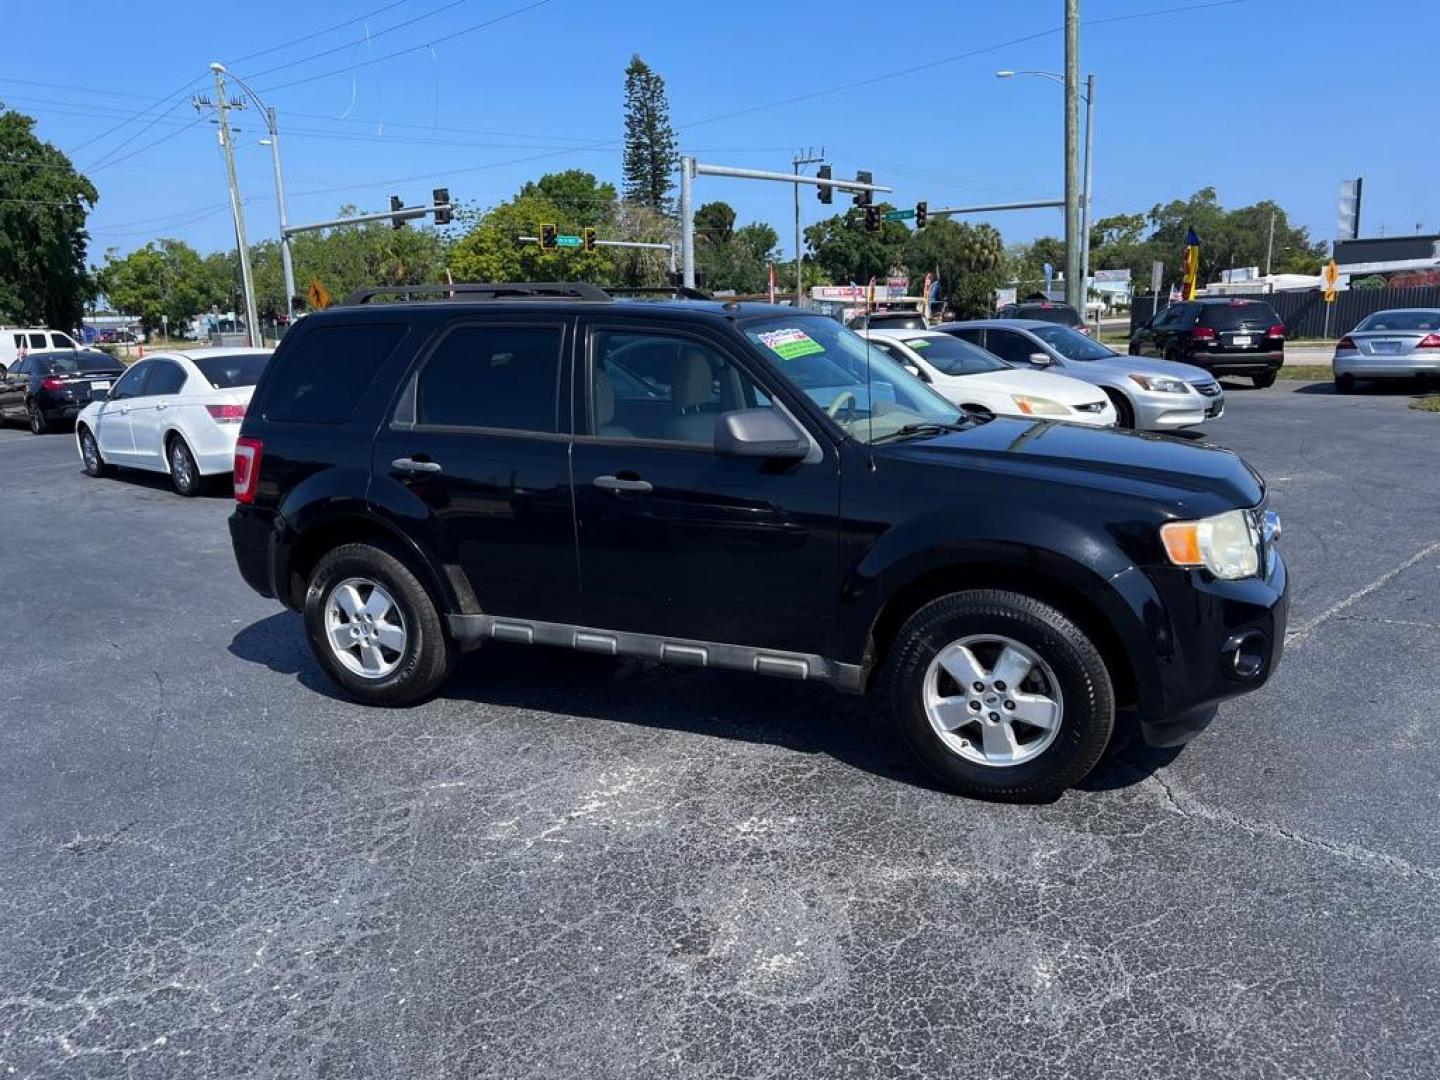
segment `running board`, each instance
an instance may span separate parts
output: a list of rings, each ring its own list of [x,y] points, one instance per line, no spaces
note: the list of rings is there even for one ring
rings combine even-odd
[[[479,614],[448,614],[449,632],[463,644],[489,639],[521,644],[546,645],[602,654],[640,658],[675,664],[745,671],[784,678],[824,682],[849,692],[861,692],[861,668],[816,655],[773,650],[722,643],[665,637]]]

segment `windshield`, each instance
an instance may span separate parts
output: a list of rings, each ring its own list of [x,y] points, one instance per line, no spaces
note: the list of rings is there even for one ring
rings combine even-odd
[[[195,364],[214,388],[219,389],[252,386],[256,384],[271,354],[258,352],[208,357],[202,356],[193,358]]]
[[[903,344],[920,354],[927,363],[947,376],[965,376],[1009,369],[1010,365],[980,347],[947,334],[940,334],[935,336],[900,338]]]
[[[124,370],[123,365],[103,353],[93,352],[80,352],[78,353],[36,357],[40,375],[67,375],[82,372],[119,372]]]
[[[1356,327],[1356,331],[1433,331],[1440,328],[1440,310],[1393,310],[1377,312],[1367,317]]]
[[[1077,361],[1091,361],[1105,359],[1118,355],[1112,350],[1087,336],[1065,327],[1028,327],[1029,332],[1067,359]]]
[[[894,435],[906,425],[962,423],[964,414],[905,371],[896,361],[838,322],[821,316],[798,315],[782,318],[767,318],[744,324],[744,333],[790,383],[822,407],[847,434],[867,444]]]

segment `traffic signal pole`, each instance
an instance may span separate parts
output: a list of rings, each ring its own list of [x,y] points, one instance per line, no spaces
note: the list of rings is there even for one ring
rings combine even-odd
[[[803,302],[803,258],[801,217],[799,196],[800,186],[798,182],[793,186],[794,198],[794,221],[796,276],[795,289],[795,304],[798,308]],[[824,148],[817,157],[812,150],[807,148],[806,152],[796,155],[792,162],[794,172],[798,176],[802,165],[824,163]]]

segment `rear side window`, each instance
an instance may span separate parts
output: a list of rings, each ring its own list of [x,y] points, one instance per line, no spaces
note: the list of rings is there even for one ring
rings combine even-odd
[[[448,333],[429,357],[419,375],[416,398],[416,423],[421,424],[553,433],[558,432],[558,398],[562,332],[559,327],[460,326]]]
[[[1199,324],[1210,328],[1224,330],[1248,327],[1263,329],[1279,324],[1281,320],[1266,302],[1238,302],[1216,305],[1203,305]]]
[[[147,381],[145,389],[145,395],[168,395],[180,392],[186,382],[186,374],[178,365],[168,361],[157,361]]]
[[[365,324],[313,327],[301,336],[266,390],[265,417],[271,421],[329,424],[342,424],[350,419],[358,402],[405,333],[405,324]]]
[[[44,333],[32,333],[28,335],[30,348],[43,349],[47,348],[46,337]]]

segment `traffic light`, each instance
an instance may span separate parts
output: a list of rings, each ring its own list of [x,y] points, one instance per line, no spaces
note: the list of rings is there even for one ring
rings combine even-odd
[[[925,228],[928,216],[928,205],[926,201],[918,201],[915,206],[915,227],[917,230]]]
[[[436,208],[434,215],[434,224],[439,225],[446,225],[452,222],[452,212],[449,206],[450,199],[447,188],[437,188],[432,191],[433,204]]]
[[[593,227],[584,227],[582,230],[582,238],[584,250],[588,252],[593,252],[597,245],[597,230]]]
[[[393,216],[404,208],[404,204],[397,195],[392,195],[390,198],[390,211]],[[404,219],[392,216],[392,229],[399,229],[403,227],[405,223]]]
[[[873,201],[873,192],[865,189],[854,194],[854,205],[865,207],[872,205]],[[857,171],[855,179],[857,183],[868,184],[873,183],[872,173],[868,171]]]
[[[865,208],[865,227],[867,231],[879,231],[881,227],[881,221],[879,208],[868,204]]]
[[[554,224],[542,224],[540,227],[540,245],[543,250],[555,250],[558,246],[557,240],[558,234],[557,226]]]
[[[833,200],[834,189],[826,183],[817,187],[817,199],[824,204],[831,204]],[[833,177],[831,165],[825,164],[819,167],[817,177],[822,180],[829,180]]]

